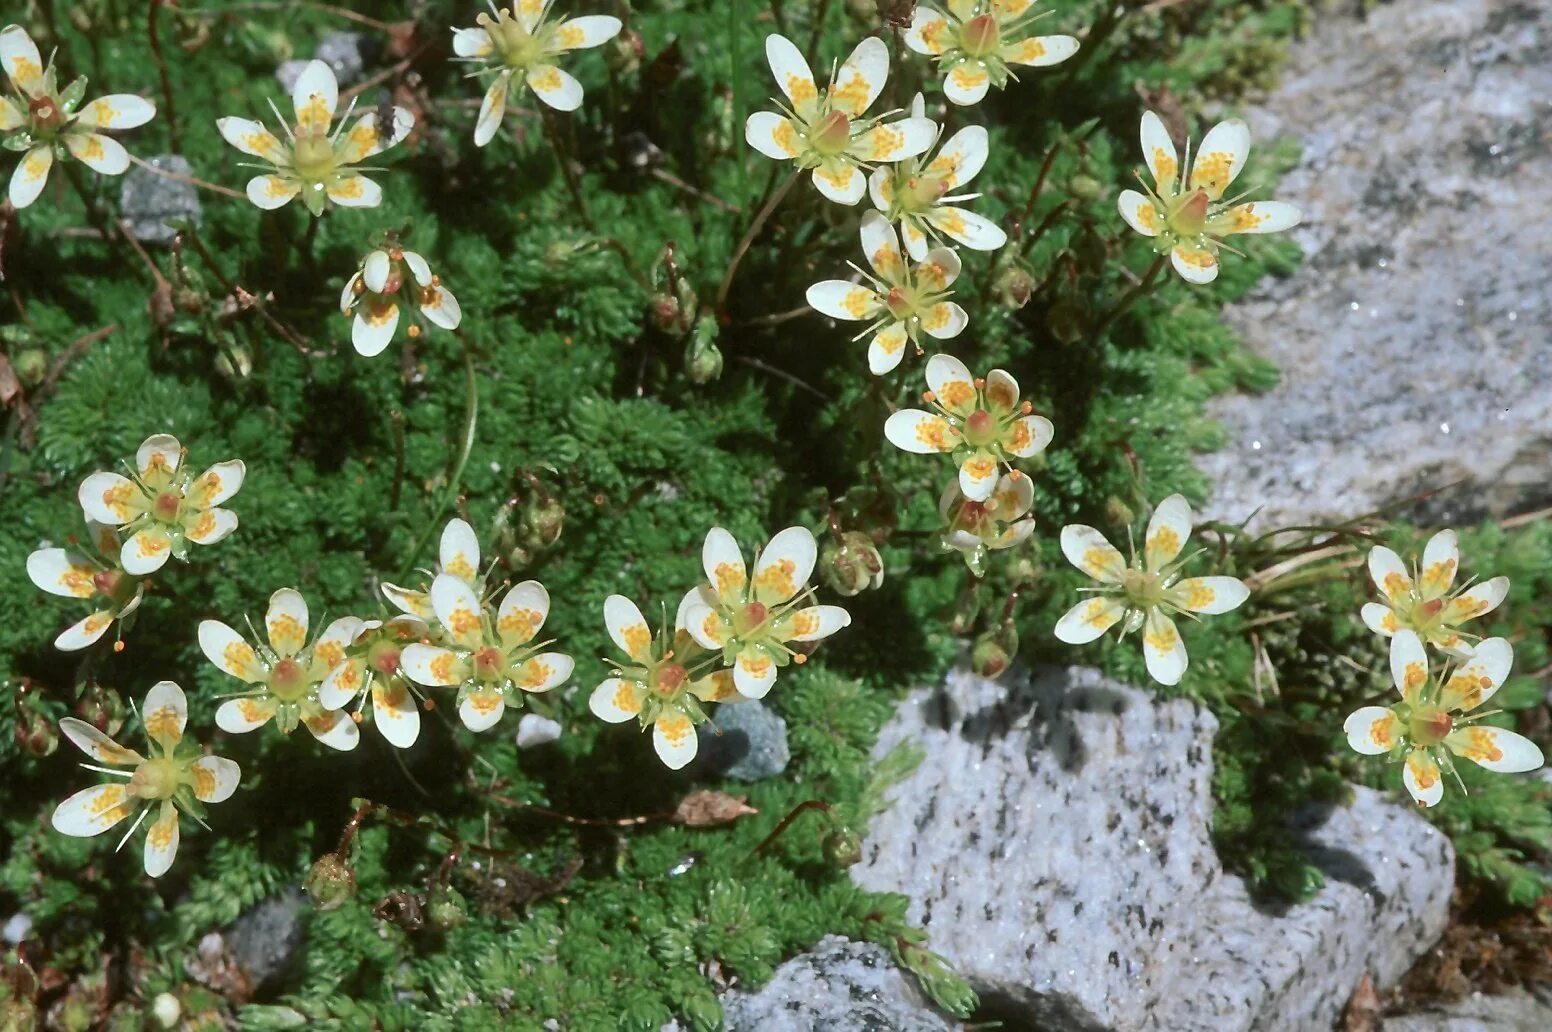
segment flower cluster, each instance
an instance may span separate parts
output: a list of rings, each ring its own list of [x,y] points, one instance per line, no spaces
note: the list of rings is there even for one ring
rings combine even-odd
[[[370,357],[380,354],[392,340],[401,319],[400,300],[411,301],[427,323],[449,330],[457,329],[461,321],[461,310],[455,297],[432,272],[426,260],[417,253],[392,244],[369,252],[358,271],[347,281],[340,299],[341,313],[348,317],[352,315],[352,343],[359,354]],[[420,326],[417,322],[410,325],[408,332],[411,337],[420,336]]]
[[[1061,63],[1076,54],[1080,44],[1075,37],[1064,35],[1033,36],[1026,33],[1034,18],[1035,0],[948,0],[942,12],[929,3],[918,4],[904,39],[912,51],[935,58],[943,75],[943,93],[953,103],[964,106],[979,103],[992,86],[1003,90],[1010,78],[1016,78],[1009,66],[1046,67]]]

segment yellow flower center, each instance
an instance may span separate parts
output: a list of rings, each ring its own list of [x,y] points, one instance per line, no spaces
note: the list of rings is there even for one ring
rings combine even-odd
[[[131,778],[128,787],[129,794],[142,799],[155,800],[170,798],[177,790],[181,782],[182,764],[170,757],[162,757],[149,760],[137,768]]]

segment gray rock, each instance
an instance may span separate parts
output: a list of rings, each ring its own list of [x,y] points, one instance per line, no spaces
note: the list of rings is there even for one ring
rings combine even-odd
[[[709,722],[701,725],[698,730],[700,738],[697,765],[701,772],[722,775],[744,781],[755,781],[783,773],[790,759],[786,722],[757,700],[716,707]]]
[[[349,86],[359,80],[366,65],[366,50],[371,42],[365,34],[350,32],[331,32],[321,39],[315,51],[315,59],[322,60],[332,68],[341,86]]]
[[[876,945],[849,941],[836,935],[821,940],[813,950],[781,964],[771,981],[755,993],[731,991],[722,998],[727,1032],[947,1032],[958,1027],[930,1006],[911,977],[900,969],[886,951]]]
[[[1542,216],[1552,203],[1552,6],[1541,0],[1415,0],[1374,6],[1364,20],[1322,15],[1310,37],[1294,45],[1283,85],[1247,115],[1261,147],[1280,135],[1302,143],[1302,159],[1271,194],[1304,207],[1305,223],[1293,233],[1308,255],[1306,264],[1289,280],[1269,283],[1226,313],[1230,324],[1282,370],[1283,383],[1266,395],[1220,399],[1211,409],[1229,430],[1228,445],[1198,463],[1216,484],[1207,516],[1238,521],[1261,505],[1260,527],[1349,518],[1463,481],[1410,512],[1421,520],[1448,521],[1498,514],[1547,499],[1552,447],[1552,293],[1544,288],[1552,247]]]
[[[291,59],[283,62],[277,67],[276,74],[277,81],[282,90],[289,96],[294,88],[303,70],[308,63],[307,59]]]
[[[558,740],[562,733],[562,726],[558,721],[533,713],[526,713],[519,719],[516,735],[516,743],[519,749],[526,749]]]
[[[894,804],[874,820],[855,879],[866,888],[904,893],[912,899],[910,918],[927,928],[932,948],[948,957],[977,988],[992,1011],[1021,1028],[1152,1030],[1328,1029],[1366,970],[1382,985],[1396,980],[1443,929],[1455,867],[1449,840],[1415,814],[1361,788],[1352,807],[1305,816],[1298,826],[1328,881],[1313,902],[1274,911],[1252,900],[1242,880],[1224,873],[1210,841],[1213,716],[1186,699],[1166,700],[1110,681],[1097,671],[1077,667],[1025,676],[1017,669],[1000,684],[957,670],[943,689],[912,693],[879,738],[879,756],[904,738],[920,742],[928,758],[895,792]]]
[[[1521,991],[1493,996],[1477,994],[1453,1004],[1437,1005],[1399,1016],[1387,1016],[1384,1020],[1384,1032],[1544,1032],[1552,1027],[1552,988],[1542,987],[1535,993]]]
[[[261,995],[276,988],[291,971],[305,939],[304,912],[307,908],[299,889],[292,887],[276,895],[260,902],[240,915],[224,933],[224,944],[234,964],[242,971],[254,995]]]
[[[169,225],[170,220],[187,220],[197,227],[202,223],[202,210],[196,189],[191,183],[173,179],[136,165],[122,179],[120,202],[120,217],[127,231],[138,241],[149,244],[169,244],[176,235],[176,230]],[[184,176],[192,176],[192,168],[186,159],[178,155],[160,155],[145,160],[154,168]]]

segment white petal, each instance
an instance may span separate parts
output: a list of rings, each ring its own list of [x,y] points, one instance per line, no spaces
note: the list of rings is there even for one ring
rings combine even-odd
[[[220,669],[246,683],[257,683],[266,679],[266,672],[260,663],[254,650],[235,630],[220,621],[208,619],[200,622],[197,633],[199,644],[206,658]]]
[[[1210,222],[1207,230],[1221,235],[1244,234],[1262,234],[1284,231],[1300,224],[1302,217],[1301,209],[1291,204],[1272,201],[1257,201],[1236,205]]]
[[[774,77],[780,89],[800,112],[807,106],[811,106],[817,97],[817,88],[809,66],[799,50],[791,41],[778,34],[767,35],[765,43],[765,52]]]
[[[220,803],[231,797],[238,786],[241,772],[238,764],[230,760],[215,756],[202,756],[190,765],[195,775],[195,796],[205,803]]]
[[[401,257],[417,284],[422,287],[430,286],[433,278],[429,264],[419,253],[405,250],[401,252]]]
[[[754,568],[752,582],[754,596],[768,606],[783,603],[795,596],[810,579],[817,557],[817,546],[813,535],[806,527],[792,526],[778,532],[760,554]]]
[[[309,627],[309,612],[305,601],[299,592],[292,588],[282,588],[273,593],[270,598],[265,620],[265,624],[269,643],[276,653],[283,658],[295,656],[306,644]]]
[[[921,328],[936,339],[951,339],[961,334],[968,324],[968,315],[961,306],[953,302],[940,302],[921,317]]]
[[[1044,451],[1054,438],[1054,425],[1046,417],[1038,415],[1031,415],[1018,418],[1011,424],[1002,441],[1003,447],[1011,454],[1020,458],[1030,458]]]
[[[543,585],[536,580],[526,580],[509,589],[499,604],[497,616],[497,631],[507,645],[524,644],[532,640],[543,625],[550,611],[550,597]]]
[[[207,545],[217,543],[236,530],[240,521],[235,512],[222,508],[205,509],[198,517],[186,523],[185,537],[196,544]]]
[[[772,112],[756,112],[747,118],[745,128],[745,137],[748,144],[764,155],[780,161],[796,157],[800,152],[795,131],[790,120],[783,115]]]
[[[545,652],[526,660],[515,673],[514,682],[524,691],[532,693],[547,692],[565,683],[570,677],[575,668],[574,660],[566,654],[555,652]]]
[[[237,494],[245,481],[246,465],[240,460],[228,460],[209,467],[194,480],[189,489],[189,498],[197,507],[204,508],[221,505]]]
[[[903,450],[918,454],[932,454],[952,451],[958,439],[947,422],[943,417],[922,410],[907,409],[894,412],[885,423],[885,436],[890,442]]]
[[[584,93],[581,84],[570,74],[554,65],[541,65],[530,70],[526,76],[526,81],[537,97],[552,108],[562,111],[573,111],[580,107]]]
[[[438,620],[454,642],[465,648],[471,649],[479,647],[483,643],[482,608],[478,595],[467,582],[453,575],[444,573],[437,575],[432,584],[431,601]]]
[[[1409,629],[1402,629],[1391,638],[1389,660],[1393,681],[1403,698],[1408,701],[1414,700],[1428,682],[1429,674],[1428,660],[1423,643],[1415,632]]]
[[[1404,729],[1396,715],[1389,708],[1378,706],[1367,706],[1359,709],[1349,715],[1343,726],[1350,747],[1361,754],[1376,755],[1387,753],[1404,735]]]
[[[1123,219],[1134,231],[1149,237],[1157,236],[1163,221],[1154,202],[1140,192],[1128,189],[1121,192],[1118,197],[1118,209]]]
[[[892,225],[887,218],[877,211],[869,211],[863,215],[860,225],[860,237],[863,250],[870,265],[880,278],[888,282],[897,282],[903,274],[904,264],[898,237]]]
[[[619,33],[623,23],[616,17],[595,15],[573,18],[565,21],[556,29],[555,44],[568,50],[585,49],[600,46]]]
[[[750,648],[740,653],[735,662],[733,670],[735,686],[740,694],[751,699],[761,699],[767,694],[777,678],[776,664],[761,651]]]
[[[1173,621],[1156,609],[1149,612],[1144,629],[1144,655],[1149,674],[1158,682],[1165,685],[1177,685],[1187,668],[1188,658],[1183,642]]]
[[[27,559],[26,566],[29,577],[36,586],[47,592],[64,597],[89,598],[95,593],[93,579],[98,569],[82,555],[62,548],[45,548],[30,553]]]
[[[653,739],[655,751],[666,766],[673,770],[681,769],[694,759],[698,749],[698,737],[689,718],[676,710],[666,710],[654,723]]]
[[[315,664],[321,662],[326,670],[333,671],[344,663],[346,651],[355,641],[366,627],[366,622],[355,616],[343,616],[331,621],[313,644],[311,655]]]
[[[1213,252],[1205,248],[1188,247],[1182,244],[1171,249],[1171,264],[1178,274],[1188,282],[1199,285],[1210,283],[1217,279],[1219,272],[1218,259]]]
[[[421,715],[413,696],[399,678],[378,678],[373,682],[372,693],[373,718],[378,730],[389,743],[397,748],[406,749],[412,746],[418,738],[421,725]]]
[[[303,723],[319,742],[338,751],[344,752],[354,750],[359,742],[359,730],[355,722],[349,714],[343,711],[321,711],[317,714],[304,719]]]
[[[144,700],[141,712],[143,726],[148,737],[170,748],[180,742],[187,723],[188,711],[186,696],[182,690],[175,682],[165,680],[157,683],[151,688]]]
[[[1125,558],[1097,529],[1085,525],[1073,524],[1063,527],[1060,537],[1060,544],[1064,555],[1072,565],[1101,583],[1114,583],[1119,581],[1126,568]]]
[[[989,89],[990,79],[988,71],[981,62],[971,59],[965,59],[956,64],[948,71],[943,84],[945,96],[955,105],[966,106],[975,104],[984,98]]]
[[[63,137],[66,148],[72,156],[98,173],[106,175],[119,175],[128,169],[129,157],[127,150],[117,141],[103,134],[68,132]]]
[[[905,118],[879,125],[857,138],[848,149],[848,153],[866,163],[894,162],[922,154],[932,146],[938,135],[938,125],[928,118]]]
[[[681,605],[680,615],[685,629],[700,646],[711,651],[720,651],[727,640],[727,631],[723,620],[712,607],[697,599]]]
[[[456,57],[489,57],[493,52],[493,45],[487,31],[482,28],[452,28],[454,37],[453,48]]]
[[[1210,615],[1222,614],[1236,609],[1248,599],[1250,593],[1248,588],[1241,580],[1226,576],[1210,576],[1185,579],[1176,584],[1173,590],[1179,600],[1179,605],[1187,611]]]
[[[1395,603],[1408,601],[1412,590],[1412,581],[1405,564],[1393,550],[1382,545],[1372,547],[1368,557],[1368,569],[1375,586],[1389,599]]]
[[[425,620],[434,619],[435,615],[431,606],[428,593],[405,588],[384,582],[381,586],[381,591],[391,604],[404,613]]]
[[[161,801],[158,817],[148,825],[146,839],[143,849],[143,863],[146,874],[153,878],[159,877],[169,870],[175,858],[180,840],[178,811],[170,799]]]
[[[485,93],[476,123],[474,139],[476,146],[483,147],[493,138],[501,123],[505,113],[507,99],[512,72],[503,70],[493,81]]]
[[[1399,628],[1393,610],[1389,607],[1380,603],[1370,602],[1363,605],[1360,612],[1361,618],[1368,628],[1376,633],[1386,637],[1393,635]]]
[[[17,166],[10,179],[8,196],[12,205],[18,209],[26,208],[35,201],[43,189],[54,160],[52,148],[47,145],[39,145],[28,151]]]
[[[954,283],[960,274],[962,267],[959,257],[953,249],[945,247],[940,247],[930,250],[924,261],[914,270],[918,279],[935,291],[941,291]]]
[[[143,441],[137,450],[136,459],[136,466],[142,479],[147,480],[170,476],[182,467],[184,453],[180,440],[169,434],[155,434]]]
[[[1181,552],[1192,530],[1193,516],[1189,505],[1182,495],[1174,494],[1162,501],[1156,508],[1149,522],[1145,538],[1145,554],[1147,569],[1157,571],[1176,558]]]
[[[76,792],[58,805],[52,814],[51,823],[55,830],[72,837],[91,837],[106,831],[132,814],[136,803],[128,794],[125,781],[95,786]]]
[[[637,716],[640,711],[643,693],[634,683],[618,678],[609,678],[598,685],[589,696],[589,709],[594,715],[609,723],[623,723]]]
[[[1419,577],[1421,593],[1425,600],[1432,600],[1445,595],[1453,584],[1459,565],[1460,556],[1456,531],[1446,529],[1434,534],[1425,545]]]
[[[859,43],[840,68],[830,95],[834,107],[854,118],[863,114],[874,102],[882,91],[888,76],[889,60],[888,48],[878,36],[869,36]]]
[[[927,172],[944,176],[942,181],[946,189],[952,190],[973,180],[983,168],[989,156],[989,135],[984,126],[966,126],[954,134],[939,150],[937,154],[927,167]]]
[[[876,208],[887,213],[891,205],[891,199],[893,195],[893,188],[892,184],[893,170],[886,166],[879,166],[868,178],[868,191],[870,199]]]
[[[702,567],[709,585],[723,601],[730,604],[742,601],[747,579],[747,571],[739,544],[730,532],[720,527],[714,527],[707,533],[702,550]]]
[[[460,718],[469,731],[482,732],[496,725],[502,719],[506,706],[503,696],[496,692],[470,692],[459,705]]]
[[[459,657],[449,649],[420,643],[411,643],[402,650],[400,658],[401,670],[412,680],[423,685],[436,687],[457,684],[461,679]]]
[[[1446,746],[1454,753],[1472,761],[1489,770],[1501,773],[1516,773],[1538,769],[1544,764],[1544,758],[1540,749],[1534,742],[1513,731],[1485,725],[1478,725],[1454,730],[1445,739]]]
[[[1443,782],[1438,766],[1425,752],[1415,750],[1408,754],[1403,769],[1403,783],[1416,802],[1425,807],[1436,805],[1443,797]]]
[[[652,635],[643,616],[634,602],[622,595],[612,594],[605,599],[603,609],[606,628],[611,639],[619,650],[632,659],[645,660],[650,654]]]
[[[247,733],[261,727],[273,717],[277,708],[277,704],[273,697],[230,699],[217,708],[216,723],[221,730],[234,734]]]
[[[948,24],[943,15],[922,4],[915,7],[911,23],[904,36],[907,46],[917,53],[932,56],[940,55],[947,46]]]
[[[973,409],[976,396],[974,377],[962,361],[956,357],[945,353],[931,355],[926,365],[925,378],[938,403],[956,414],[967,413]]]
[[[88,519],[109,526],[120,526],[142,510],[132,503],[143,503],[140,489],[129,479],[118,474],[109,472],[99,472],[90,475],[82,483],[78,491],[78,500]]]
[[[812,181],[821,194],[831,201],[847,205],[855,205],[866,193],[866,178],[856,166],[840,159],[833,159],[825,164],[815,168],[812,174]]]
[[[851,621],[849,613],[842,607],[831,605],[816,605],[797,610],[784,618],[788,641],[806,642],[819,640],[829,636],[848,626]]]
[[[296,197],[300,191],[300,185],[297,181],[285,179],[277,175],[259,175],[249,180],[246,189],[246,195],[253,204],[264,210],[272,210],[281,207]]]
[[[60,720],[60,728],[67,738],[83,752],[99,763],[114,765],[131,765],[145,762],[145,757],[137,751],[123,746],[91,724],[76,718],[67,716]]]
[[[884,375],[897,367],[904,356],[905,345],[908,341],[908,334],[903,323],[898,321],[885,325],[869,343],[868,358],[870,372],[876,375]]]
[[[960,490],[967,499],[976,502],[984,502],[991,497],[998,481],[998,465],[996,459],[989,453],[983,450],[978,450],[970,455],[960,464],[958,478]]]
[[[400,317],[398,304],[391,304],[375,312],[372,305],[362,306],[357,310],[352,327],[352,345],[363,357],[373,357],[381,353],[392,342]]]
[[[160,570],[171,554],[171,542],[165,529],[158,525],[150,525],[137,532],[125,542],[121,555],[121,561],[125,571],[136,576],[144,576]]]
[[[1001,52],[1004,60],[1012,64],[1034,67],[1046,67],[1056,65],[1072,57],[1079,50],[1079,41],[1074,37],[1066,35],[1053,35],[1029,38],[1004,46]]]
[[[1499,689],[1509,674],[1513,664],[1513,647],[1506,638],[1497,637],[1484,640],[1476,646],[1471,657],[1460,664],[1446,681],[1440,695],[1440,707],[1447,711],[1469,712],[1489,700]]]
[[[333,668],[319,686],[317,697],[320,705],[327,710],[336,710],[345,707],[359,695],[366,683],[365,658],[358,657],[343,661]]]
[[[1172,192],[1177,186],[1180,171],[1178,153],[1171,137],[1162,120],[1153,111],[1144,111],[1141,122],[1141,144],[1145,160],[1155,180],[1155,185],[1161,192],[1167,188]]]
[[[79,651],[88,647],[101,639],[114,618],[113,610],[100,610],[89,615],[71,626],[57,636],[53,643],[56,649],[68,652]]]
[[[872,318],[880,309],[876,293],[866,286],[846,280],[832,279],[815,283],[808,288],[805,296],[809,305],[822,314],[831,318],[848,321],[860,321]]]
[[[37,47],[25,29],[13,23],[0,32],[0,62],[11,81],[24,95],[37,96],[43,84],[43,67]]]
[[[336,179],[327,186],[327,195],[333,202],[343,207],[369,208],[378,206],[382,199],[382,191],[380,186],[366,177],[358,174],[349,174]]]
[[[277,165],[287,160],[287,150],[277,137],[266,129],[260,121],[236,117],[225,117],[217,120],[217,127],[221,136],[230,144],[246,154],[260,158]]]
[[[478,537],[469,523],[460,518],[455,518],[448,523],[441,535],[439,542],[439,572],[448,573],[472,585],[478,579],[481,554]]]
[[[1107,596],[1091,596],[1071,607],[1060,619],[1054,629],[1055,636],[1064,643],[1076,645],[1085,644],[1096,640],[1121,619],[1125,611],[1125,605],[1117,599]]]
[[[1244,167],[1251,147],[1251,137],[1248,125],[1240,119],[1229,119],[1214,126],[1202,140],[1194,157],[1189,185],[1190,189],[1203,188],[1212,200],[1218,200]]]
[[[1510,585],[1509,578],[1500,576],[1478,584],[1446,603],[1442,618],[1449,623],[1458,623],[1481,616],[1497,608],[1507,596]]]
[[[1007,234],[1002,228],[987,218],[961,207],[949,206],[939,206],[932,209],[928,217],[929,223],[947,236],[973,250],[986,251],[996,250],[1007,243]]]
[[[452,292],[442,285],[427,288],[420,304],[421,313],[433,324],[448,330],[455,330],[461,322],[461,308]]]
[[[311,60],[304,67],[293,88],[292,95],[293,106],[299,128],[326,131],[331,123],[338,104],[338,87],[334,72],[326,62],[319,60]]]

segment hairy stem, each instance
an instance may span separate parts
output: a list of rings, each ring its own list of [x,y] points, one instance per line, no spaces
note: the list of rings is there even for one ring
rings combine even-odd
[[[402,581],[413,568],[414,562],[458,494],[463,474],[469,460],[476,434],[479,404],[477,381],[472,352],[466,336],[461,331],[457,334],[462,344],[466,378],[465,417],[459,454],[440,502],[414,544],[407,553],[394,581]]]

